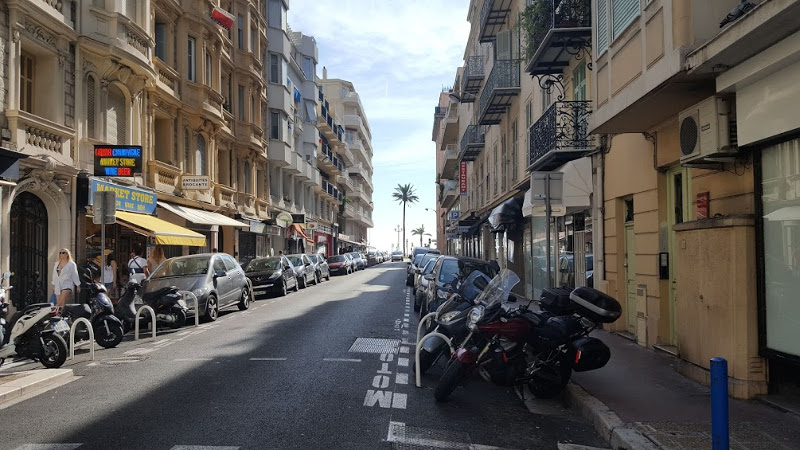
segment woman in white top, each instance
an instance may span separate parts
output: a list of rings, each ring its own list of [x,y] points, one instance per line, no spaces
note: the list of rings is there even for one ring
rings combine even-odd
[[[115,296],[117,288],[117,264],[113,257],[111,253],[107,251],[105,266],[104,277],[103,282],[110,296]]]
[[[80,286],[80,280],[76,265],[73,261],[70,251],[63,247],[59,252],[58,260],[54,267],[52,279],[53,288],[53,293],[55,294],[58,306],[62,306],[66,304],[69,298],[76,286]]]

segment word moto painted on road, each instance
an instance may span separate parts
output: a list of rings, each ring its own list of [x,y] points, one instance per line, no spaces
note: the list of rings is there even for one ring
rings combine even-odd
[[[394,392],[385,389],[389,388],[392,382],[391,377],[394,373],[389,368],[389,363],[394,361],[394,354],[388,353],[384,353],[380,355],[381,367],[376,373],[372,380],[372,389],[367,390],[363,406],[370,407],[378,406],[381,408],[387,408],[406,409],[407,403],[407,394]]]
[[[142,147],[130,145],[94,145],[94,176],[131,177],[142,172]]]

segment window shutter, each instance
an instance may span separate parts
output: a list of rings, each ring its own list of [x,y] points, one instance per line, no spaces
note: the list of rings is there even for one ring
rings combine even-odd
[[[496,60],[511,60],[511,30],[504,30],[497,33],[496,44]]]
[[[608,27],[608,0],[597,0],[597,28],[596,26],[597,34],[597,51],[598,55],[605,51],[608,47],[609,40],[608,37],[609,32]]]
[[[106,117],[106,140],[111,144],[123,145],[126,144],[126,103],[124,95],[118,87],[111,85],[108,89],[108,105]]]
[[[95,138],[96,128],[96,103],[95,99],[96,89],[96,85],[94,77],[90,76],[87,79],[87,133],[89,138]]]
[[[612,0],[612,24],[613,28],[612,39],[616,39],[622,32],[640,13],[640,0]]]

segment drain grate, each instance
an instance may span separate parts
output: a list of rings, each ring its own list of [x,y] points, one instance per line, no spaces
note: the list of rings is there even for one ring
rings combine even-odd
[[[373,353],[377,354],[390,353],[396,354],[399,350],[400,339],[361,338],[357,338],[349,350],[349,352],[366,353]]]
[[[100,361],[101,364],[110,365],[119,365],[139,362],[147,359],[147,356],[141,355],[130,355],[132,356],[127,356],[105,359]]]

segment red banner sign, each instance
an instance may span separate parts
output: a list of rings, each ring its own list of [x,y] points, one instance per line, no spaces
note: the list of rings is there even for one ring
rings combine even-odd
[[[460,195],[467,195],[467,162],[462,161],[460,164],[460,171],[459,175],[460,179]]]

